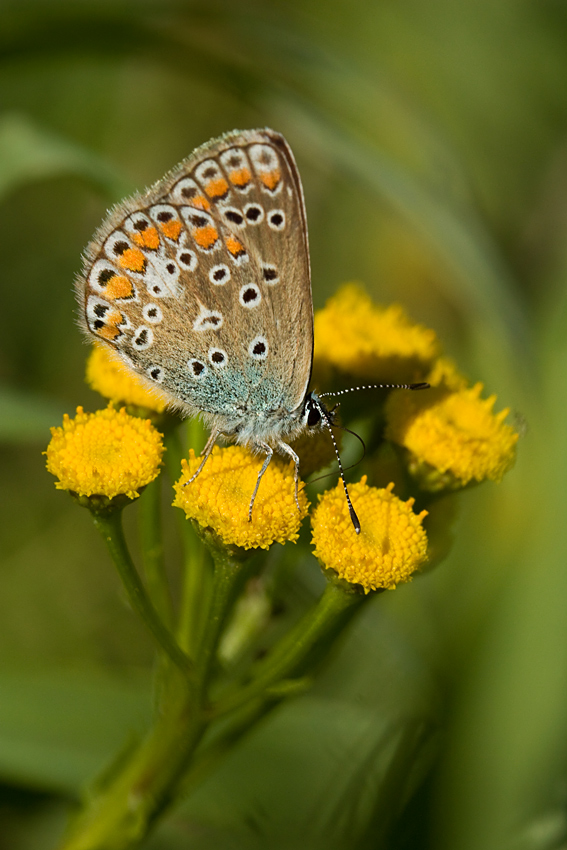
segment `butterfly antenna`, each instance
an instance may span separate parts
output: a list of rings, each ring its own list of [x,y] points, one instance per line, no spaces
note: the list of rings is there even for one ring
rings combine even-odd
[[[317,404],[319,412],[326,427],[331,437],[338,463],[340,476],[343,486],[351,520],[357,534],[360,534],[361,528],[360,522],[354,509],[352,504],[345,479],[343,467],[340,456],[337,443],[334,434],[332,430],[330,421],[325,410]]]
[[[430,388],[430,384],[426,382],[416,382],[418,383],[402,384],[384,384],[364,385],[345,389],[333,392],[318,393],[319,398],[326,397],[337,397],[348,393],[372,389],[398,389],[421,390]]]

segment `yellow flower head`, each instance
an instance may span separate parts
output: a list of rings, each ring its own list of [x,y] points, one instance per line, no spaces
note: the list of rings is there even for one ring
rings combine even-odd
[[[361,527],[360,534],[356,534],[350,517],[342,483],[323,494],[312,516],[313,541],[316,555],[323,567],[332,569],[341,578],[351,583],[361,585],[365,593],[374,590],[395,588],[397,584],[409,581],[413,573],[425,562],[427,555],[427,536],[422,524],[426,511],[416,514],[412,508],[415,500],[402,501],[392,493],[393,483],[383,490],[368,486],[364,475],[360,482],[348,487]]]
[[[320,374],[334,370],[374,382],[406,382],[423,376],[439,352],[439,344],[434,331],[411,322],[401,306],[395,305],[385,308],[377,307],[359,285],[352,283],[340,288],[323,309],[316,312],[314,320],[315,337],[314,360]]]
[[[108,346],[104,345],[94,345],[87,362],[86,371],[86,381],[91,388],[110,400],[146,408],[161,413],[166,409],[167,405],[165,400],[142,383],[117,357],[113,356]]]
[[[479,482],[485,479],[499,481],[514,463],[518,435],[511,426],[504,423],[508,409],[494,415],[493,408],[496,398],[481,399],[482,384],[478,383],[470,389],[465,387],[452,391],[441,384],[421,393],[406,393],[392,394],[388,399],[386,407],[387,426],[386,437],[407,449],[409,456],[409,468],[424,489],[435,491],[462,487],[472,481]]]
[[[211,527],[226,545],[234,545],[244,548],[269,548],[273,542],[297,541],[300,524],[307,513],[308,503],[302,486],[298,494],[301,511],[297,507],[294,496],[293,466],[280,459],[273,458],[262,478],[253,508],[252,521],[248,519],[249,503],[256,484],[262,461],[240,446],[221,448],[216,445],[202,470],[194,481],[184,486],[202,461],[191,449],[189,461],[182,460],[183,475],[174,486],[176,494],[173,504],[183,509],[187,517],[195,520],[203,527]]]
[[[47,448],[47,469],[59,479],[56,483],[56,488],[69,490],[81,496],[103,495],[110,499],[123,494],[134,500],[139,494],[139,490],[158,476],[164,446],[161,435],[149,421],[128,415],[124,408],[118,411],[110,406],[95,413],[86,413],[79,406],[74,420],[65,414],[62,427],[51,428],[52,438]]]

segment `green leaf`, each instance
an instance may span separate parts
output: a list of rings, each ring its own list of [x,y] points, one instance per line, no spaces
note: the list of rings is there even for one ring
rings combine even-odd
[[[3,671],[0,676],[0,777],[4,783],[22,785],[33,789],[55,791],[77,796],[82,786],[100,772],[133,735],[141,734],[149,721],[149,684],[144,678],[115,679],[101,673],[88,673],[53,669],[41,671]]]
[[[131,191],[131,187],[100,157],[88,150],[53,133],[21,114],[11,113],[3,116],[0,120],[0,200],[21,186],[35,181],[68,175],[78,176],[91,182],[112,200],[118,200]]]
[[[34,393],[28,393],[16,390],[9,387],[0,385],[0,441],[11,443],[23,443],[48,439],[50,427],[60,423],[64,411],[62,406],[49,399]]]

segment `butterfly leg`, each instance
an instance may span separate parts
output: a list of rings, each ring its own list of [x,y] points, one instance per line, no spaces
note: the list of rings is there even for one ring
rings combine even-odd
[[[219,430],[213,429],[205,446],[202,453],[203,458],[195,473],[182,486],[186,486],[195,480],[202,470],[213,449],[216,440],[219,435]]]
[[[266,456],[262,467],[258,475],[256,484],[249,505],[248,517],[249,523],[252,519],[252,512],[254,503],[259,487],[262,478],[273,456],[273,450],[267,443],[257,442],[256,447],[266,452]]]
[[[294,463],[294,480],[295,488],[294,492],[295,500],[298,510],[301,510],[298,498],[299,469],[299,457],[291,447],[284,442],[279,442],[278,447],[280,450],[291,457]]]

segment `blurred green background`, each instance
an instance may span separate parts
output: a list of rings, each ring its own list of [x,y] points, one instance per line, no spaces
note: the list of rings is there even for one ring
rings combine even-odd
[[[227,130],[269,125],[285,134],[295,152],[306,191],[316,309],[343,281],[361,280],[379,303],[402,302],[414,319],[432,326],[470,380],[482,380],[522,433],[517,465],[501,485],[488,484],[463,494],[453,552],[437,570],[372,602],[310,693],[283,706],[246,740],[144,846],[151,848],[435,848],[441,850],[534,850],[567,846],[567,467],[567,302],[567,4],[558,0],[332,0],[172,2],[168,0],[0,0],[0,276],[5,309],[0,312],[1,559],[0,592],[0,850],[52,848],[82,787],[148,719],[150,642],[124,602],[117,580],[87,515],[55,490],[42,458],[49,427],[79,404],[94,410],[101,402],[83,383],[86,348],[75,325],[72,285],[82,250],[107,209],[129,191],[149,185],[199,144]],[[317,565],[307,560],[297,581],[312,582]]]

